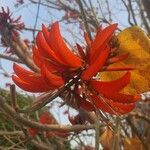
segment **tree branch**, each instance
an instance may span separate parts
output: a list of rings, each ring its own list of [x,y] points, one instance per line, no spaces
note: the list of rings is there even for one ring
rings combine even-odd
[[[44,125],[40,123],[36,122],[34,122],[25,118],[21,116],[17,113],[16,113],[14,109],[7,104],[5,99],[1,96],[0,97],[0,109],[2,108],[11,118],[15,119],[18,123],[28,127],[34,128],[44,131],[55,131],[53,130],[57,131],[68,132],[77,131],[75,132],[79,131],[84,130],[94,129],[96,127],[93,125],[76,125],[72,126],[68,125]]]

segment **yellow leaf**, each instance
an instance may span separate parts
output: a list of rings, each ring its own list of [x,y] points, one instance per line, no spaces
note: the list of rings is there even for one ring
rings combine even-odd
[[[111,150],[113,143],[113,136],[114,138],[113,133],[109,128],[106,128],[106,129],[102,135],[100,137],[100,142],[104,149],[107,150]]]
[[[124,146],[124,150],[144,150],[144,148],[140,140],[136,138],[125,138],[123,141]]]
[[[142,31],[142,29],[136,26],[132,27],[127,28],[121,32],[120,33],[118,36],[118,41],[119,39],[120,46],[119,46],[121,50],[127,51],[131,54],[138,58],[146,60],[144,59],[146,58],[150,58],[150,40],[148,36]]]
[[[131,84],[135,84],[135,89],[139,87],[137,86],[140,85],[142,90],[145,91],[149,91],[150,89],[150,40],[148,36],[142,31],[142,29],[136,26],[128,28],[127,28],[118,35],[118,41],[120,45],[119,48],[121,53],[122,52],[129,52],[130,54],[129,58],[124,62],[127,64],[134,64],[136,68],[139,71],[134,72],[133,74],[133,78],[138,78]],[[148,87],[144,85],[145,83],[145,81],[147,81]],[[142,87],[141,85],[142,83],[139,82],[143,81],[143,85]],[[137,82],[139,83],[136,83]]]
[[[136,70],[132,71],[131,76],[131,82],[128,87],[124,89],[124,92],[132,94],[146,92],[146,91],[150,91],[150,40],[146,34],[142,31],[142,29],[136,26],[134,26],[126,29],[119,33],[119,34],[117,37],[119,44],[119,52],[120,54],[124,53],[128,53],[130,54],[128,58],[123,62],[112,64],[115,66],[121,66],[129,64],[133,64],[135,66]],[[123,73],[124,72],[104,72],[103,74],[102,72],[101,79],[104,80],[112,80],[120,77]]]

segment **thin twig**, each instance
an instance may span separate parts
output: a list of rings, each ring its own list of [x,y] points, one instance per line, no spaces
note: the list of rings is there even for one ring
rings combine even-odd
[[[23,132],[21,131],[0,131],[0,136],[6,135],[13,136],[19,135],[22,136],[23,134]]]
[[[49,5],[48,5],[44,3],[40,3],[36,1],[32,0],[29,0],[31,3],[39,5],[38,4],[40,4],[42,6],[49,8],[55,9],[58,10],[59,9],[58,6],[56,6],[57,3],[55,3],[55,4],[56,7]],[[50,2],[49,1],[49,3],[50,3]]]
[[[132,4],[132,1],[130,0],[128,0],[129,8],[131,12],[132,17],[135,25],[137,25],[137,23],[135,15]]]
[[[96,28],[98,31],[99,23],[97,17],[92,4],[91,0],[89,0],[90,5],[91,9],[92,12],[96,23]]]
[[[150,33],[150,27],[148,21],[147,21],[143,11],[143,7],[142,2],[141,0],[137,2],[138,5],[140,9],[140,13],[141,17],[142,20],[146,30],[148,33],[149,35]]]
[[[19,146],[19,145],[28,141],[28,139],[26,139],[21,141],[17,143],[16,143],[11,146],[7,148],[7,150],[11,150],[15,148],[13,147]]]
[[[25,64],[32,70],[36,72],[39,72],[39,68],[36,66],[31,57],[31,54],[29,50],[24,42],[24,41],[21,40],[20,37],[16,37],[15,40],[15,41],[11,39],[10,39],[8,35],[4,35],[3,38],[7,44],[8,45],[13,49],[15,53],[20,59]]]
[[[22,116],[21,116],[17,113],[7,104],[5,99],[1,96],[0,97],[0,109],[2,108],[7,114],[8,115],[12,118],[15,119],[18,123],[28,127],[35,128],[36,128],[43,131],[55,131],[53,130],[57,131],[68,132],[76,131],[87,130],[95,128],[95,126],[93,125],[76,125],[72,126],[68,125],[56,125],[58,124],[54,125],[55,124],[49,125],[44,124],[46,125],[44,125],[40,123],[29,120],[28,120]]]
[[[32,28],[24,27],[24,30],[35,32],[35,31],[38,32],[40,31],[40,29],[36,29]]]
[[[97,118],[95,124],[95,150],[99,150],[99,143],[100,129],[99,125],[100,123],[98,117]]]
[[[17,110],[17,105],[16,98],[16,94],[15,85],[11,85],[10,87],[10,91],[11,97],[12,107],[15,109],[13,110]]]
[[[119,150],[119,141],[120,137],[119,139],[120,135],[120,119],[118,116],[116,119],[116,125],[114,131],[114,138],[113,143],[112,150]]]
[[[106,0],[106,4],[109,17],[109,22],[112,22],[111,15],[111,13],[108,0]]]
[[[131,26],[135,25],[131,22],[131,16],[130,11],[127,4],[126,4],[125,0],[121,0],[125,7],[128,13],[128,21]]]
[[[92,39],[91,33],[89,27],[88,23],[84,10],[81,0],[77,0],[77,2],[79,6],[81,13],[81,14],[84,24],[86,31],[90,39]]]
[[[10,56],[2,54],[0,54],[0,58],[4,59],[15,62],[19,63],[23,63],[20,59]]]
[[[37,24],[39,15],[40,7],[41,0],[39,0],[37,8],[36,18],[35,22],[34,27],[33,37],[35,38],[35,31]]]
[[[126,118],[126,119],[128,123],[131,127],[133,131],[137,136],[140,140],[145,148],[145,150],[148,150],[148,146],[145,141],[141,135],[138,131],[136,127],[132,121],[131,120],[130,116]]]
[[[135,113],[133,112],[129,114],[132,116],[134,116],[138,118],[142,119],[146,121],[150,124],[150,117],[148,116],[143,115],[139,113]]]

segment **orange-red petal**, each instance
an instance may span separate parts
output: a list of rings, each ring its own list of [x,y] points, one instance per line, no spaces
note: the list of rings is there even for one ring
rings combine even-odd
[[[87,111],[94,111],[95,109],[92,103],[86,100],[82,101],[80,103],[80,108],[82,108]]]
[[[61,60],[67,63],[67,65],[73,68],[78,68],[82,66],[82,60],[72,52],[70,50],[65,43],[61,35],[59,27],[59,23],[57,22],[55,23],[51,26],[49,39],[51,46],[51,47],[55,53],[55,54],[59,56]]]
[[[84,52],[82,47],[77,43],[76,42],[77,49],[80,56],[83,60],[86,60],[86,57],[85,52]]]
[[[109,99],[110,99],[115,102],[122,103],[133,103],[138,101],[142,98],[141,97],[140,95],[129,95],[121,93],[107,93],[103,94],[103,96]]]
[[[135,108],[135,104],[127,104],[117,103],[107,99],[103,98],[103,97],[101,98],[95,95],[90,95],[91,100],[95,106],[96,108],[100,109],[105,112],[112,114],[115,114],[116,115],[129,113],[131,111]]]
[[[92,41],[90,39],[87,33],[85,31],[84,33],[84,38],[87,44],[88,48],[92,47],[91,46]]]
[[[99,35],[100,35],[103,30],[102,26],[101,24],[98,28],[95,38],[96,39],[97,39]]]
[[[129,54],[130,53],[125,53],[127,54],[124,54],[114,57],[108,60],[110,61],[108,61],[111,65],[111,63],[115,63],[119,61],[121,61],[127,58],[128,58]]]
[[[68,69],[67,68],[66,66],[59,65],[51,60],[45,57],[42,56],[41,57],[37,48],[33,47],[32,49],[33,53],[33,59],[36,65],[40,68],[42,67],[42,64],[46,64],[45,65],[48,69],[50,72],[63,72]]]
[[[108,106],[107,107],[107,103],[106,105],[101,99],[100,101],[100,98],[94,95],[90,95],[90,99],[93,103],[97,109],[101,109],[104,113],[105,112],[112,114],[113,114],[117,113],[113,110]]]
[[[109,56],[110,48],[111,47],[107,47],[102,51],[101,52],[98,57],[94,62],[94,63],[89,66],[86,70],[84,70],[81,76],[82,79],[84,80],[88,80],[92,78],[94,76],[101,70],[104,65],[106,61],[108,56]]]
[[[130,81],[131,73],[129,72],[125,73],[121,78],[111,81],[105,81],[107,82],[101,81],[91,80],[89,84],[91,85],[93,89],[96,89],[94,90],[102,94],[107,93],[105,94],[109,93],[113,93],[116,92],[114,93],[121,91],[124,87],[128,85]]]
[[[57,63],[63,65],[67,65],[63,62],[65,61],[63,61],[58,57],[57,56],[54,52],[49,46],[46,41],[42,32],[39,32],[36,38],[36,43],[38,47],[38,49],[42,56],[43,56],[50,59],[51,60]]]
[[[40,68],[42,64],[42,59],[37,48],[34,46],[33,45],[32,50],[33,56],[32,57],[35,64]]]
[[[48,45],[50,46],[49,39],[49,32],[47,28],[43,23],[42,26],[42,31],[45,39]]]
[[[24,81],[17,77],[13,75],[12,78],[15,84],[22,89],[29,92],[45,92],[50,90],[51,89],[53,88],[47,86],[44,84],[39,82],[35,82],[29,83]]]
[[[27,70],[14,63],[13,66],[14,71],[19,78],[24,81],[29,83],[36,82],[40,82],[40,84],[42,80],[44,84],[44,81],[40,74],[34,73]]]
[[[65,72],[68,68],[63,66],[58,65],[50,61],[49,60],[44,58],[43,60],[44,64],[49,71],[53,73],[61,73]]]
[[[78,102],[79,106],[87,111],[94,111],[95,109],[92,103],[83,98],[78,95],[77,99],[80,100]]]
[[[99,53],[100,50],[101,52],[101,47],[105,47],[103,46],[106,45],[112,37],[112,35],[116,29],[117,28],[117,24],[113,24],[107,27],[98,34],[97,35],[95,39],[92,43],[90,51],[90,62],[94,60]]]
[[[20,79],[28,84],[35,84],[33,85],[37,86],[35,85],[40,86],[46,87],[46,89],[50,89],[52,88],[53,90],[53,87],[50,88],[47,83],[46,83],[44,79],[41,75],[41,74],[34,73],[27,70],[23,68],[16,64],[15,65],[14,63],[13,68],[16,74]]]
[[[62,77],[52,73],[47,69],[45,65],[43,65],[42,69],[42,73],[46,82],[47,82],[49,86],[53,85],[54,86],[57,88],[63,85],[65,84],[63,83],[65,83],[63,78]]]
[[[32,72],[21,67],[15,63],[13,65],[13,69],[16,74],[30,75],[33,75],[35,73],[33,72]]]

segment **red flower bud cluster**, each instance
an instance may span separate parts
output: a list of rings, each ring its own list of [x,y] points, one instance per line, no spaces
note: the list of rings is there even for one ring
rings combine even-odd
[[[0,13],[0,33],[2,37],[4,36],[8,36],[12,38],[13,39],[17,36],[18,36],[20,31],[24,29],[24,23],[23,23],[20,21],[21,17],[20,15],[17,19],[16,17],[16,19],[12,18],[12,13],[10,13],[10,11],[8,7],[7,6],[7,10],[5,10],[2,6]],[[1,41],[4,42],[4,40]]]
[[[43,124],[48,124],[46,125],[54,124],[55,123],[53,117],[47,112],[45,112],[41,114],[40,117],[39,122]],[[47,131],[46,133],[46,137],[53,137],[57,136],[65,138],[69,136],[69,133],[67,132],[51,131]],[[32,137],[36,136],[39,132],[39,130],[35,128],[28,128],[27,130],[30,137]]]

